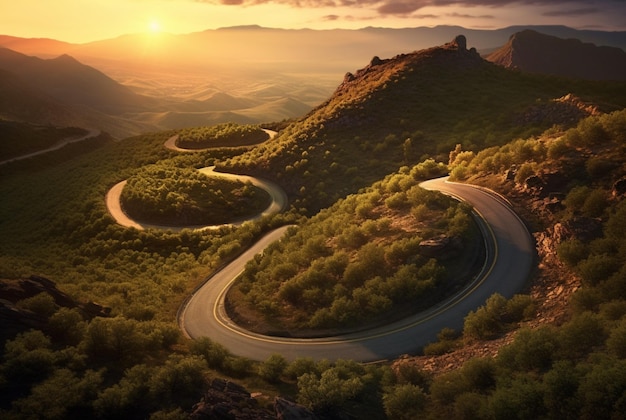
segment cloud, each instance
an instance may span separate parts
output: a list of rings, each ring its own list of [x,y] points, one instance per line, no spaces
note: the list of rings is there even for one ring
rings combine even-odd
[[[596,14],[600,12],[598,8],[581,8],[583,9],[560,10],[556,10],[543,13],[543,16],[552,17],[577,16],[584,16],[592,14]]]
[[[448,13],[450,14],[446,14],[446,17],[460,18],[469,19],[495,19],[495,15],[472,15],[468,14],[452,13]]]
[[[553,7],[558,5],[560,9],[545,12],[541,15],[548,17],[569,17],[584,16],[599,13],[606,8],[612,9],[624,0],[191,0],[202,3],[241,6],[251,6],[272,3],[303,9],[312,8],[342,8],[367,9],[380,16],[415,17],[420,10],[429,7],[456,7],[463,8],[482,7],[501,8],[512,5],[539,8]],[[476,18],[494,18],[490,15],[476,16],[468,14],[459,14],[455,17]],[[338,20],[346,17],[340,15],[330,14],[325,17],[326,20]]]

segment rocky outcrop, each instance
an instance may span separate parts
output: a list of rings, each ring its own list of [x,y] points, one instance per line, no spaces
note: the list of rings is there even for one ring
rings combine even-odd
[[[190,417],[195,420],[276,420],[313,420],[317,419],[313,412],[302,406],[281,397],[275,397],[273,410],[264,407],[259,403],[259,399],[254,397],[250,392],[240,385],[224,379],[217,378],[212,380],[208,389],[200,402],[194,406]]]
[[[208,389],[200,402],[193,407],[191,419],[200,420],[204,419],[219,420],[265,420],[263,419],[272,420],[276,418],[271,411],[260,406],[257,400],[252,397],[250,393],[242,386],[230,381],[217,378],[212,381]]]
[[[51,296],[58,307],[78,308],[86,320],[99,316],[109,316],[110,309],[93,302],[83,303],[78,302],[65,293],[59,290],[54,282],[46,278],[34,275],[27,279],[18,279],[12,280],[6,279],[0,280],[0,322],[2,326],[0,334],[0,340],[2,341],[12,337],[18,333],[31,328],[46,330],[47,326],[47,319],[26,309],[19,307],[18,302],[35,296],[41,293],[45,293]]]
[[[597,105],[586,103],[576,96],[571,94],[565,96],[547,101],[542,101],[530,106],[522,113],[516,117],[515,122],[518,124],[546,124],[572,126],[582,119],[589,116],[601,114]]]
[[[419,243],[419,254],[430,258],[439,257],[452,257],[458,254],[462,247],[462,243],[460,238],[441,235],[430,239],[424,240]]]

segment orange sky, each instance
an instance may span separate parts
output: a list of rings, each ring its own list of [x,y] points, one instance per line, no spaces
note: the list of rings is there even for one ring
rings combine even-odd
[[[334,28],[359,28],[368,26],[387,27],[405,27],[455,25],[479,29],[490,29],[516,25],[560,24],[580,29],[626,30],[626,1],[620,0],[229,0],[0,0],[0,34],[24,37],[43,37],[78,43],[110,38],[129,33],[160,31],[175,33],[187,33],[229,26],[258,24],[265,27],[329,29]]]

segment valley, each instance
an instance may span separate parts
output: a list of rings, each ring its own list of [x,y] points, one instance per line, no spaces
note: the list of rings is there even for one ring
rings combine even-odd
[[[305,418],[399,418],[404,415],[432,418],[595,418],[617,418],[623,412],[626,389],[626,287],[624,265],[626,86],[625,81],[578,79],[508,68],[483,59],[469,38],[456,34],[439,43],[377,56],[359,59],[360,68],[330,82],[352,57],[314,67],[305,50],[293,56],[302,64],[281,89],[261,79],[237,92],[191,78],[167,84],[168,73],[158,66],[161,81],[121,71],[115,79],[81,68],[120,93],[93,107],[74,102],[43,109],[39,123],[76,122],[78,127],[118,128],[111,134],[0,164],[0,267],[4,350],[0,374],[0,417],[23,418],[46,409],[59,417],[184,418],[221,407],[235,418],[273,418],[285,399],[295,400]],[[184,223],[198,206],[199,190],[212,190],[213,206],[236,203],[222,212],[233,219],[206,230]],[[162,225],[121,219],[123,180],[136,180],[135,196],[145,212],[168,222]],[[40,105],[60,104],[41,83],[36,94],[21,83],[11,85]],[[255,195],[248,183],[271,197],[271,204],[244,216],[236,215]],[[267,133],[270,139],[249,141],[219,131],[227,121],[237,133]],[[262,66],[263,53],[232,51],[232,60],[244,55],[277,80],[282,77]],[[9,127],[24,119],[23,109],[4,107],[1,112]],[[136,54],[127,38],[111,48],[122,57]],[[205,178],[226,176],[246,184],[209,184]],[[199,145],[192,153],[179,150],[181,137]],[[103,48],[99,45],[71,46],[73,54]],[[174,216],[161,214],[154,198],[170,207]],[[287,106],[294,115],[276,113],[275,100]],[[260,28],[238,28],[227,35],[235,37]],[[55,63],[78,66],[66,56]],[[183,45],[171,37],[172,52]],[[222,108],[209,110],[212,97]],[[284,92],[301,94],[292,102]],[[174,87],[166,98],[155,95]],[[320,82],[334,87],[325,94]],[[233,118],[248,112],[256,118]]]

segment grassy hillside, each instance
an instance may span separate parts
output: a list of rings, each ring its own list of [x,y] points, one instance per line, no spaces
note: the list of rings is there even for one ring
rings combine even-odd
[[[624,111],[602,116],[598,111],[624,108],[624,84],[591,83],[514,73],[494,66],[455,44],[385,60],[373,59],[370,66],[346,78],[333,97],[305,117],[286,126],[279,136],[251,151],[221,148],[180,155],[162,146],[174,131],[143,135],[118,142],[104,142],[96,152],[76,153],[78,145],[0,167],[0,277],[12,281],[38,274],[58,282],[59,288],[80,302],[96,301],[110,309],[110,316],[90,319],[78,310],[61,307],[46,293],[16,302],[15,308],[32,314],[45,325],[5,341],[0,369],[0,418],[32,418],[44,412],[58,418],[185,418],[212,378],[229,378],[267,396],[288,395],[325,418],[349,415],[359,418],[539,418],[620,418],[626,402],[624,255],[624,136],[626,125]],[[497,357],[472,360],[457,370],[435,377],[416,362],[372,365],[299,359],[289,364],[279,354],[259,363],[233,356],[217,342],[184,340],[175,323],[176,311],[186,295],[211,272],[273,227],[298,222],[302,233],[269,250],[274,258],[258,258],[249,269],[239,290],[253,309],[290,322],[295,328],[337,327],[333,314],[354,317],[362,304],[370,307],[428,303],[431,294],[403,301],[405,290],[417,288],[442,293],[459,268],[449,261],[414,255],[417,239],[456,235],[467,241],[467,208],[415,187],[420,176],[440,174],[449,161],[453,176],[489,185],[510,198],[539,233],[551,234],[558,245],[543,263],[555,264],[554,279],[574,296],[557,323],[534,317],[554,296],[535,294],[506,301],[497,295],[466,319],[465,332],[441,331],[440,342],[426,350],[430,354],[445,353],[477,342],[482,347],[524,321],[534,328],[522,328],[510,345],[500,349]],[[288,213],[238,227],[209,231],[143,231],[119,227],[105,209],[104,197],[109,188],[151,164],[189,170],[215,164],[272,178],[288,189],[293,206]],[[270,282],[251,284],[254,264]],[[302,321],[319,311],[316,319],[328,324],[308,325]],[[583,100],[553,100],[571,92]],[[346,285],[323,289],[329,279]],[[371,318],[392,316],[390,312],[368,314]],[[301,312],[292,302],[311,304]],[[267,409],[267,399],[254,408]],[[578,122],[585,114],[599,114]]]
[[[276,181],[287,189],[296,206],[304,208],[312,214],[348,194],[353,193],[405,165],[414,165],[428,156],[443,158],[458,143],[467,150],[479,150],[485,147],[504,144],[511,139],[537,135],[553,125],[569,127],[586,114],[566,105],[555,112],[552,100],[572,93],[604,111],[620,110],[626,103],[626,83],[602,83],[577,81],[512,72],[485,61],[473,51],[460,49],[454,43],[384,60],[375,57],[368,66],[352,75],[348,74],[331,98],[304,117],[289,126],[273,141],[223,164],[238,171],[261,174]]]

